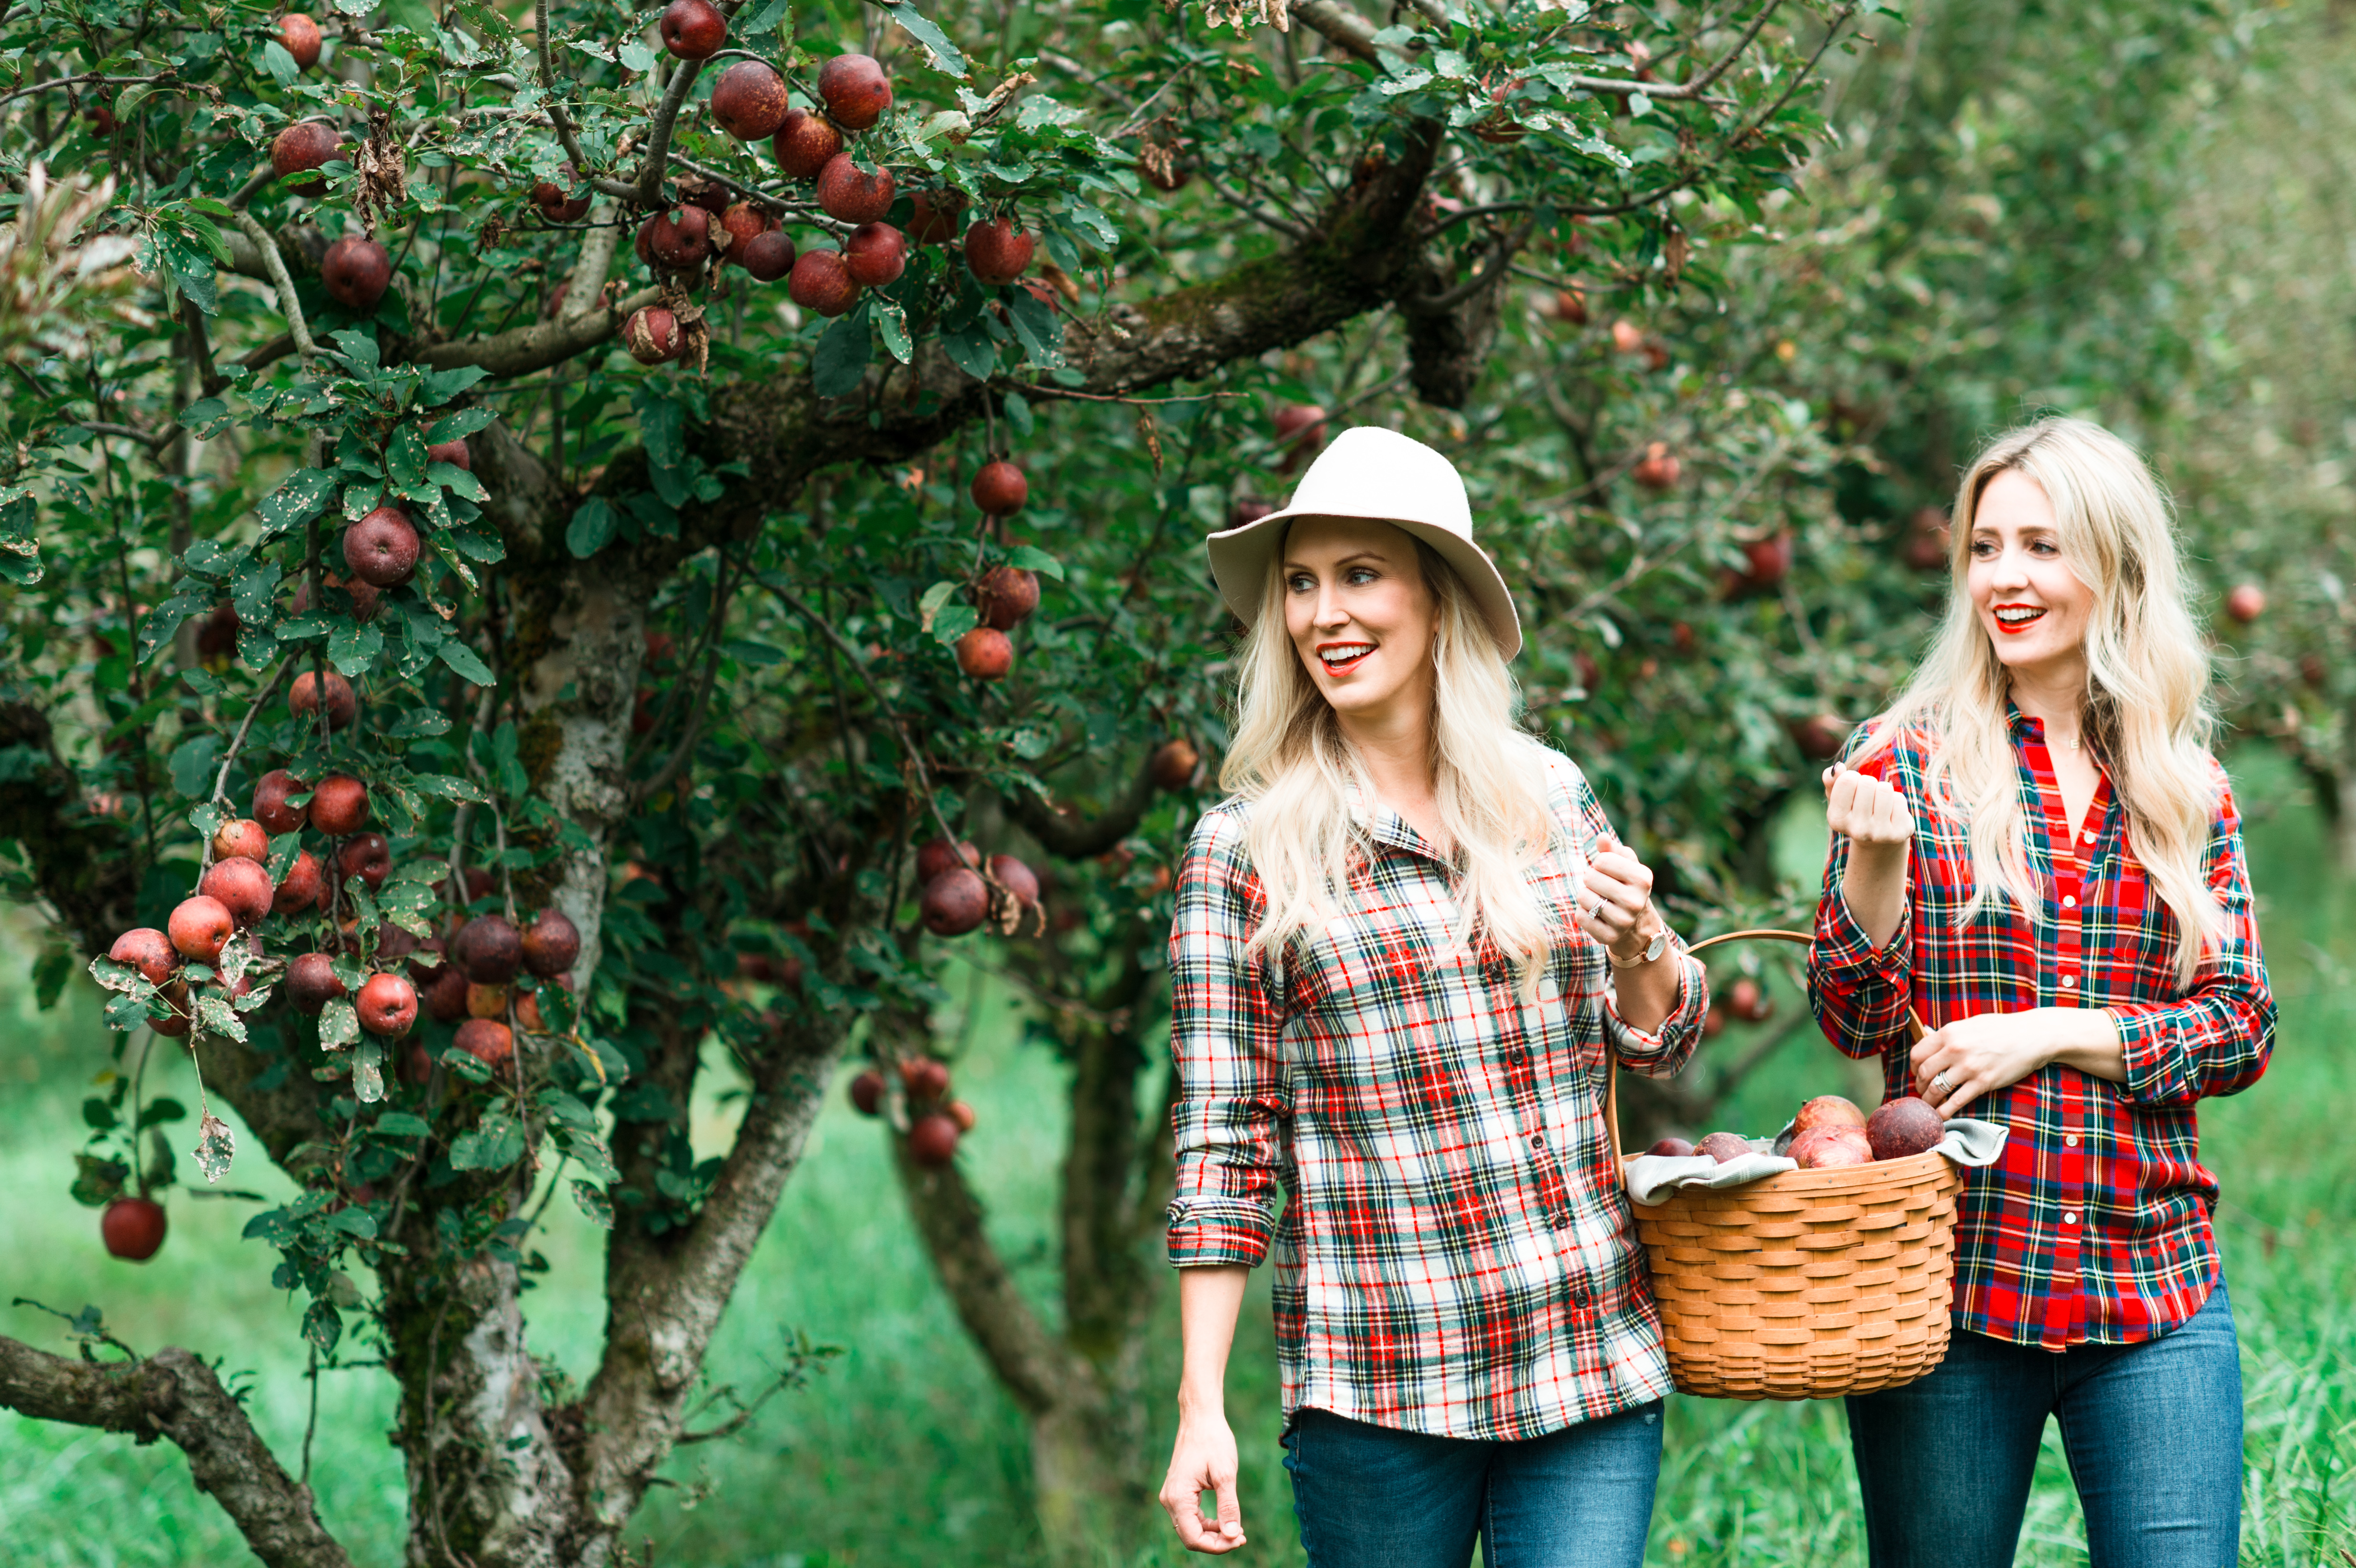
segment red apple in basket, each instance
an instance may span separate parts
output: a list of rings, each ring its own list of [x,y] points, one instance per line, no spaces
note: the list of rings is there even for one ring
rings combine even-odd
[[[1752,1152],[1747,1140],[1731,1132],[1719,1131],[1706,1136],[1696,1147],[1695,1153],[1708,1155],[1719,1163],[1727,1163]]]
[[[1679,1157],[1694,1156],[1697,1152],[1694,1145],[1681,1138],[1672,1136],[1660,1139],[1644,1151],[1646,1155]]]
[[[1867,1136],[1876,1160],[1897,1159],[1925,1152],[1938,1145],[1944,1134],[1944,1124],[1931,1105],[1917,1096],[1910,1095],[1888,1102],[1875,1111],[1866,1125]]]
[[[1821,1095],[1810,1099],[1801,1106],[1792,1124],[1792,1132],[1795,1144],[1798,1137],[1819,1127],[1852,1127],[1861,1129],[1867,1125],[1867,1115],[1852,1102],[1839,1095]]]
[[[1873,1149],[1862,1129],[1847,1126],[1818,1126],[1795,1137],[1788,1152],[1802,1169],[1822,1169],[1858,1166],[1874,1162]]]

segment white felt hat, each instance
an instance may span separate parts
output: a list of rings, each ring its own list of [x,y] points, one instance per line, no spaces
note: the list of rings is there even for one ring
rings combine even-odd
[[[1238,528],[1210,534],[1206,545],[1213,574],[1226,604],[1248,627],[1255,622],[1262,605],[1269,570],[1292,519],[1304,517],[1362,518],[1390,522],[1428,545],[1458,572],[1508,660],[1519,654],[1523,641],[1511,593],[1496,567],[1472,539],[1472,517],[1462,480],[1445,455],[1412,439],[1378,425],[1347,428],[1333,440],[1303,475],[1288,507]]]

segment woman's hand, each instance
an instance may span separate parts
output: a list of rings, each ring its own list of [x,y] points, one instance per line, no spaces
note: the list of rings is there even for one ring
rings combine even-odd
[[[1852,855],[1888,853],[1910,845],[1914,827],[1902,791],[1884,780],[1849,768],[1837,760],[1822,775],[1826,794],[1826,821],[1832,831],[1848,837],[1852,843]]]
[[[1849,840],[1849,851],[1838,892],[1875,948],[1885,946],[1897,933],[1905,907],[1907,867],[1914,824],[1901,791],[1889,783],[1836,763],[1824,772],[1828,827]]]
[[[1183,1408],[1170,1467],[1158,1499],[1169,1513],[1183,1545],[1191,1551],[1221,1555],[1246,1544],[1237,1495],[1237,1451],[1233,1435],[1220,1410],[1190,1410]],[[1205,1520],[1199,1509],[1202,1492],[1216,1493],[1215,1520]]]
[[[2083,1008],[2041,1008],[2007,1014],[1990,1013],[1962,1019],[1924,1035],[1912,1049],[1912,1062],[1919,1093],[1943,1119],[1959,1115],[1976,1097],[2009,1085],[2058,1061],[2115,1082],[2124,1082],[2127,1073],[2114,1019],[2105,1009]]]
[[[1612,951],[1623,964],[1640,955],[1662,924],[1650,901],[1655,874],[1612,836],[1607,833],[1598,842],[1598,851],[1585,875],[1579,923],[1581,930]]]

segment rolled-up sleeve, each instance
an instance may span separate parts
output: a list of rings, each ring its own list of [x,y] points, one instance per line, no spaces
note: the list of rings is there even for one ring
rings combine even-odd
[[[1913,900],[1911,890],[1890,940],[1876,946],[1847,904],[1842,887],[1851,843],[1846,836],[1835,834],[1827,859],[1806,966],[1809,1001],[1823,1033],[1836,1047],[1853,1058],[1869,1059],[1912,1043],[1907,1022],[1912,1001]],[[1858,771],[1880,779],[1896,771],[1901,790],[1908,788],[1906,769],[1892,769],[1887,755],[1877,757]],[[1864,724],[1851,735],[1844,754],[1854,760],[1873,727]],[[1923,808],[1909,790],[1909,805],[1920,818]],[[1910,851],[1909,880],[1914,870]]]
[[[2188,1104],[2201,1098],[2234,1093],[2258,1080],[2270,1061],[2276,1012],[2259,940],[2239,817],[2229,789],[2221,787],[2219,811],[2211,826],[2204,866],[2207,882],[2224,916],[2216,948],[2204,957],[2189,995],[2174,1002],[2107,1004],[2117,1023],[2127,1070],[2124,1097],[2131,1103],[2154,1105]]]
[[[1226,812],[1212,812],[1195,825],[1178,880],[1169,962],[1173,1003],[1172,1050],[1179,1090],[1173,1115],[1176,1157],[1173,1196],[1168,1210],[1168,1255],[1175,1267],[1261,1263],[1273,1237],[1290,1098],[1281,1044],[1283,1019],[1264,958],[1246,956],[1246,945],[1264,910],[1265,900],[1250,868],[1241,823]]]

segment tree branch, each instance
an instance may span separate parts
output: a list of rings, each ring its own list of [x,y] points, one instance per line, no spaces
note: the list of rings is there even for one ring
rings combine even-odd
[[[276,244],[251,214],[240,208],[232,212],[233,219],[259,251],[260,259],[277,294],[279,304],[297,352],[306,366],[315,358],[317,351],[307,326],[294,287]]]
[[[185,1349],[168,1349],[143,1361],[101,1363],[45,1353],[13,1339],[0,1337],[0,1404],[29,1417],[129,1435],[141,1444],[166,1436],[187,1455],[195,1484],[217,1501],[238,1527],[254,1555],[272,1568],[350,1568],[350,1558],[320,1522],[309,1490],[285,1473],[211,1368]]]
[[[1081,859],[1106,853],[1132,832],[1151,805],[1155,790],[1149,767],[1141,767],[1121,798],[1103,814],[1089,819],[1059,812],[1034,795],[1001,797],[1008,814],[1050,853],[1066,859]]]

